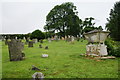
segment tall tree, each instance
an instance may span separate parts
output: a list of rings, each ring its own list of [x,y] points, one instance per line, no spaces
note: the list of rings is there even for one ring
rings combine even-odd
[[[118,3],[117,1],[114,5],[113,9],[111,9],[110,16],[111,17],[107,18],[108,23],[106,25],[107,31],[108,29],[111,33],[110,34],[111,37],[118,41],[120,41],[120,0]]]
[[[41,31],[37,29],[38,30],[33,31],[30,36],[31,39],[33,39],[37,38],[39,42],[40,39],[44,39],[45,37],[44,33],[41,32],[43,31]]]
[[[55,32],[56,31],[61,33],[62,35],[60,36],[64,36],[69,34],[70,35],[74,35],[74,36],[79,34],[80,30],[80,27],[81,21],[77,15],[78,12],[76,10],[76,6],[74,6],[74,4],[70,2],[66,2],[68,3],[64,3],[60,5],[56,5],[48,14],[46,18],[46,26],[44,26],[45,31],[46,30]]]

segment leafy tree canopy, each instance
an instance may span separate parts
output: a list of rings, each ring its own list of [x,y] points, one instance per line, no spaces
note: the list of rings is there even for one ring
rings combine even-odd
[[[38,40],[46,38],[45,37],[44,33],[41,32],[43,31],[41,31],[37,29],[38,30],[33,31],[30,36],[31,39],[33,39],[37,38]]]
[[[110,16],[111,17],[107,18],[108,23],[106,25],[107,30],[109,30],[111,32],[110,35],[112,38],[118,41],[120,41],[120,32],[119,34],[120,30],[120,0],[118,3],[117,1],[114,5],[113,10],[112,8],[110,12]]]
[[[74,36],[79,34],[80,30],[80,25],[82,21],[81,20],[77,15],[78,12],[76,10],[76,6],[74,6],[74,4],[70,2],[66,2],[68,3],[64,3],[60,5],[56,5],[48,14],[46,18],[46,26],[44,26],[45,31],[46,30],[55,32],[56,31],[62,33],[61,37],[62,36],[64,36],[69,34],[70,35],[74,35]]]

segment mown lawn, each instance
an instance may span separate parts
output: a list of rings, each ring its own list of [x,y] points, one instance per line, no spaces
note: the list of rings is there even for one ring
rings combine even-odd
[[[31,70],[32,65],[34,65],[42,70],[41,72],[45,75],[45,78],[118,78],[118,60],[119,58],[114,59],[102,60],[99,61],[91,59],[85,58],[87,57],[80,56],[80,54],[85,53],[86,49],[85,50],[87,42],[88,41],[78,42],[76,40],[74,44],[70,44],[69,42],[61,41],[57,41],[59,42],[54,41],[50,43],[44,40],[43,47],[48,46],[50,47],[48,48],[50,49],[46,50],[43,48],[39,48],[39,44],[41,43],[36,43],[33,48],[28,48],[28,47],[26,44],[24,47],[24,52],[26,56],[26,59],[22,61],[16,61],[10,62],[9,59],[8,46],[3,43],[5,42],[2,42],[2,77],[5,78],[31,78],[32,74],[37,71],[35,71]],[[49,54],[49,57],[47,58],[41,58],[41,54]]]

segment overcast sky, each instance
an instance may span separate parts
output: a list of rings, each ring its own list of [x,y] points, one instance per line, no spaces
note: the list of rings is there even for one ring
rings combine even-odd
[[[37,29],[44,31],[43,26],[45,25],[46,17],[46,16],[49,12],[55,5],[59,5],[63,3],[64,2],[73,2],[76,7],[77,7],[78,15],[80,19],[84,20],[84,18],[91,17],[95,18],[95,26],[99,26],[101,25],[104,29],[105,27],[105,23],[107,23],[106,17],[107,18],[109,17],[110,9],[112,9],[114,5],[115,2],[119,0],[41,0],[43,1],[37,0],[4,0],[0,3],[1,4],[0,9],[1,10],[0,17],[0,26],[2,26],[2,33],[0,30],[0,33],[8,34],[7,33],[17,34],[15,33],[20,34],[20,33],[25,34],[31,32]],[[1,22],[2,20],[2,24]]]

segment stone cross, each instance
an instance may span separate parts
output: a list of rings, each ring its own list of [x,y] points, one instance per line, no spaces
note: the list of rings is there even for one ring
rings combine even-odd
[[[8,42],[8,46],[9,52],[10,61],[18,61],[24,59],[23,56],[24,58],[22,51],[24,47],[24,44],[18,40],[12,39],[12,40]]]

